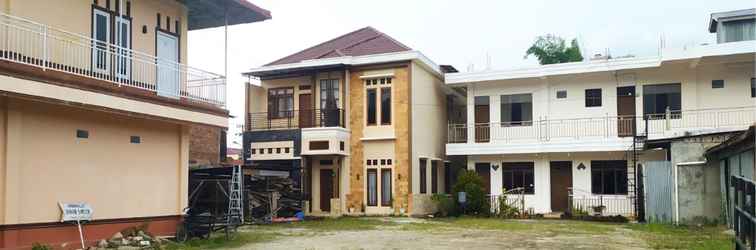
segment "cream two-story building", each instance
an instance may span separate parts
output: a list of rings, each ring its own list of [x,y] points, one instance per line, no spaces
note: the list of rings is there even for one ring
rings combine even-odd
[[[192,30],[260,21],[270,18],[270,13],[244,0],[202,1],[149,0],[75,0],[57,1],[35,0],[1,0],[0,5],[0,249],[26,249],[36,242],[59,248],[80,248],[78,228],[69,222],[62,222],[60,203],[88,203],[94,211],[91,220],[83,224],[83,235],[88,246],[130,226],[146,224],[147,230],[156,235],[172,235],[187,203],[191,128],[198,127],[219,131],[227,128],[226,78],[222,75],[187,66],[187,34]]]
[[[443,83],[443,70],[453,68],[439,66],[425,56],[372,27],[366,27],[325,42],[252,70],[244,74],[261,80],[261,85],[247,85],[247,121],[244,134],[244,161],[255,168],[279,172],[292,178],[303,190],[306,203],[305,212],[312,215],[371,214],[398,215],[425,214],[434,211],[430,201],[431,194],[444,192],[447,188],[444,152],[446,109],[448,89]]]
[[[645,162],[662,162],[685,163],[673,159],[678,151],[670,140],[696,135],[725,133],[744,129],[756,120],[756,87],[754,68],[756,44],[753,40],[753,10],[712,15],[711,32],[729,32],[718,43],[677,49],[663,48],[657,56],[608,59],[604,57],[584,61],[516,69],[446,74],[446,84],[467,93],[466,102],[456,104],[453,112],[458,118],[449,122],[446,152],[453,162],[459,162],[483,177],[493,198],[506,192],[512,200],[524,196],[524,209],[533,213],[565,212],[577,208],[593,212],[594,207],[603,207],[603,213],[633,215],[644,208],[641,170]],[[719,192],[719,185],[711,185],[708,192]],[[699,149],[698,158],[703,158],[703,151]]]

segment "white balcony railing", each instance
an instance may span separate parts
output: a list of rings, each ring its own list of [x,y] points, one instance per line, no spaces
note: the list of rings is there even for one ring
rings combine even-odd
[[[745,107],[673,111],[662,114],[655,114],[633,117],[623,117],[611,116],[588,118],[560,119],[541,119],[534,121],[487,123],[478,123],[470,130],[466,124],[448,124],[448,143],[464,143],[468,142],[483,143],[491,142],[502,143],[525,141],[533,141],[546,142],[561,139],[590,139],[628,137],[635,135],[644,136],[662,136],[668,133],[712,130],[723,129],[741,129],[753,124],[756,120],[756,106],[749,106]],[[469,139],[468,134],[472,134]]]
[[[662,136],[666,133],[673,132],[681,132],[704,131],[722,129],[740,129],[747,126],[752,125],[756,122],[756,106],[746,106],[744,107],[721,108],[693,110],[671,111],[661,114],[647,115],[647,124],[649,136]]]
[[[38,67],[44,70],[53,70],[109,82],[121,86],[133,87],[155,93],[160,96],[178,99],[225,108],[226,96],[226,80],[224,76],[193,68],[173,61],[163,60],[151,55],[105,42],[95,40],[89,37],[59,29],[19,17],[0,13],[0,60],[4,60]]]

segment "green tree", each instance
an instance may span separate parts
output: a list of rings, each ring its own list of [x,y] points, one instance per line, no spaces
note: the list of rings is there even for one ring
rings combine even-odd
[[[566,47],[564,39],[554,35],[550,34],[544,36],[539,36],[531,47],[526,52],[525,58],[531,55],[533,55],[537,57],[541,65],[554,64],[561,63],[582,61],[583,59],[579,46],[576,39],[572,39],[570,47]]]

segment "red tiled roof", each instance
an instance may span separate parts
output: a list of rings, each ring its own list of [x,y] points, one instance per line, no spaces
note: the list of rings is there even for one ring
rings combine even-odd
[[[295,63],[307,60],[337,57],[348,56],[357,56],[398,52],[413,50],[412,49],[387,35],[371,27],[365,27],[301,51],[277,60],[264,66]]]

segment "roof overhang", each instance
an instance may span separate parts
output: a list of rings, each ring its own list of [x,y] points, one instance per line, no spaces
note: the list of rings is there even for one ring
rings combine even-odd
[[[754,138],[756,131],[756,122],[754,125],[750,126],[748,130],[742,132],[730,138],[724,142],[707,150],[705,153],[708,156],[715,155],[739,144],[746,143],[750,141],[751,145],[753,145]]]
[[[188,30],[194,30],[219,27],[226,25],[226,17],[228,21],[228,25],[235,25],[263,21],[272,18],[270,11],[261,8],[245,0],[178,0],[186,5],[188,10]]]
[[[743,41],[736,42],[706,45],[683,49],[665,49],[659,56],[640,58],[626,58],[568,63],[544,65],[519,69],[501,70],[494,70],[474,72],[454,73],[445,74],[445,78],[446,84],[455,85],[462,85],[471,83],[491,81],[534,78],[541,78],[562,75],[607,72],[659,67],[663,64],[669,62],[691,60],[706,58],[756,53],[756,41]]]
[[[439,77],[443,77],[440,66],[429,59],[419,51],[408,51],[404,52],[389,53],[359,56],[349,56],[311,60],[307,60],[295,63],[274,65],[251,69],[247,72],[243,73],[244,76],[264,77],[301,71],[315,70],[339,67],[352,66],[360,66],[399,62],[406,61],[412,61],[417,63],[422,67]]]
[[[723,22],[736,20],[747,19],[751,19],[756,18],[756,7],[751,9],[746,9],[731,11],[712,13],[709,24],[709,32],[714,34],[717,30],[718,22]]]

